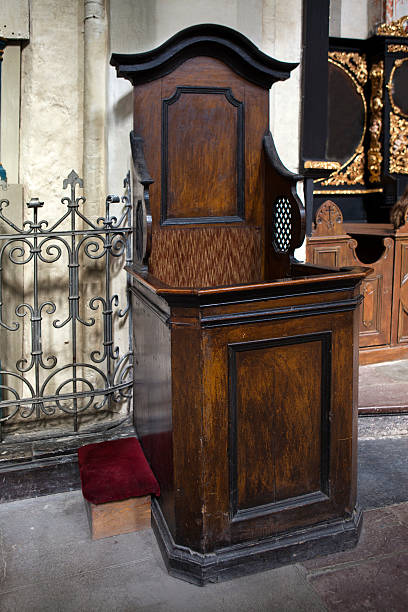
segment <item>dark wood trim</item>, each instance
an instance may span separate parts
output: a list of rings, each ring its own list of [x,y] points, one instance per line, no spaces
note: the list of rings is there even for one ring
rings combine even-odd
[[[251,508],[239,510],[237,510],[231,519],[231,523],[235,523],[247,520],[263,517],[274,513],[318,503],[328,501],[329,497],[321,491],[317,491],[303,495],[294,497],[281,501]]]
[[[170,98],[162,99],[162,185],[160,225],[182,225],[244,222],[245,218],[245,170],[244,166],[245,150],[244,103],[236,99],[233,95],[231,88],[178,86],[174,94]],[[203,94],[224,95],[228,102],[237,109],[237,214],[229,216],[205,217],[168,217],[167,199],[168,195],[168,108],[179,100],[182,94]]]
[[[112,54],[110,64],[116,67],[118,77],[126,78],[134,85],[138,85],[156,80],[170,73],[188,59],[201,55],[218,59],[228,65],[232,70],[245,79],[268,90],[274,82],[288,79],[291,71],[297,67],[298,63],[291,63],[281,62],[270,57],[260,51],[250,40],[240,33],[227,27],[216,24],[199,24],[183,30],[155,49],[144,53],[134,54]]]
[[[361,509],[357,507],[351,516],[322,523],[288,533],[223,548],[208,554],[199,553],[188,548],[175,544],[164,518],[157,500],[152,499],[152,526],[170,575],[200,586],[229,579],[310,559],[318,555],[347,550],[353,548],[357,543],[362,526],[363,518]]]
[[[303,54],[302,89],[303,93],[301,135],[301,158],[303,162],[307,160],[326,160],[327,121],[328,109],[328,65],[327,60],[329,48],[329,21],[330,3],[325,0],[303,0]]]
[[[147,167],[144,152],[144,140],[140,137],[135,135],[133,129],[130,133],[130,139],[132,159],[132,183],[131,187],[133,212],[133,225],[135,229],[133,233],[133,244],[134,264],[137,270],[142,273],[146,273],[148,269],[148,261],[150,256],[152,244],[152,215],[150,205],[150,195],[149,190],[154,181],[151,177]],[[141,199],[136,200],[135,180],[139,182],[143,188],[143,205]]]
[[[222,224],[227,223],[240,223],[244,221],[243,217],[237,216],[221,216],[219,217],[193,217],[171,218],[167,218],[159,223],[163,226],[188,225],[203,224],[207,224],[209,225],[218,223]]]
[[[306,295],[319,295],[326,292],[335,293],[353,290],[358,282],[363,279],[371,272],[371,268],[353,268],[353,272],[347,273],[339,272],[329,276],[304,277],[297,279],[292,277],[286,280],[260,284],[228,287],[218,287],[213,289],[175,288],[169,288],[155,278],[148,274],[146,278],[135,272],[132,268],[126,267],[126,271],[133,276],[134,282],[145,289],[147,293],[165,300],[170,307],[204,307],[226,305],[236,303],[252,303],[269,299]],[[338,302],[336,307],[339,311],[353,309],[359,304],[352,302],[349,307]],[[309,273],[313,266],[305,265],[305,274]],[[319,267],[314,267],[315,271],[320,271]],[[212,323],[209,319],[206,323]]]
[[[144,140],[140,137],[135,134],[133,130],[130,133],[130,141],[132,158],[135,168],[138,173],[138,180],[143,186],[147,186],[154,183],[154,179],[150,175],[147,166],[144,153]]]
[[[267,131],[263,139],[263,144],[266,155],[268,162],[273,169],[281,176],[290,179],[295,185],[298,180],[303,179],[303,175],[296,173],[291,172],[283,163],[280,158],[275,145],[271,132]]]
[[[62,455],[53,458],[39,459],[23,463],[16,463],[0,469],[0,504],[16,500],[42,496],[81,489],[81,487],[77,457],[77,453],[69,455]]]
[[[264,310],[259,310],[255,312],[244,312],[205,316],[201,316],[201,324],[203,328],[211,328],[267,321],[282,319],[301,318],[309,316],[313,316],[341,312],[352,311],[360,305],[363,300],[363,296],[361,295],[356,298],[345,300],[341,300],[334,302],[325,302],[314,304],[291,305],[285,308],[280,308]]]

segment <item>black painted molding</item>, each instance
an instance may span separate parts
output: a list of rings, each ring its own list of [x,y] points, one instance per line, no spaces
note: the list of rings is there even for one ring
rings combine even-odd
[[[168,74],[188,59],[199,56],[213,57],[224,62],[235,72],[247,80],[268,90],[274,82],[288,79],[291,71],[297,67],[298,63],[287,63],[271,58],[259,50],[250,40],[240,33],[230,28],[216,24],[199,24],[183,30],[155,49],[144,53],[132,54],[112,54],[110,64],[116,67],[118,77],[127,78],[134,86],[156,80]]]
[[[280,534],[257,541],[227,547],[211,553],[203,554],[175,544],[156,499],[152,499],[152,525],[165,563],[170,575],[200,586],[229,579],[310,559],[318,555],[348,550],[357,544],[362,525],[362,510],[357,507],[351,516],[319,524],[288,534]]]
[[[330,3],[326,0],[303,0],[303,56],[302,89],[303,93],[302,108],[301,141],[301,160],[326,160],[327,121],[328,109],[328,64],[327,60],[329,48],[329,21]]]

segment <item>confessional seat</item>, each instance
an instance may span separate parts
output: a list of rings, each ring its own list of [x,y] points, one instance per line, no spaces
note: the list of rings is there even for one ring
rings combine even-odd
[[[134,84],[134,123],[131,139],[133,177],[134,235],[132,274],[132,309],[134,336],[134,418],[141,444],[160,485],[161,495],[152,505],[153,526],[171,574],[201,584],[355,545],[361,525],[361,514],[356,506],[356,384],[359,287],[368,270],[360,268],[334,269],[297,263],[292,255],[304,240],[304,209],[297,190],[302,178],[288,171],[279,159],[269,128],[269,89],[273,83],[286,79],[297,65],[280,62],[263,54],[245,37],[229,28],[208,24],[187,28],[153,51],[134,55],[113,54],[111,62],[119,74]]]

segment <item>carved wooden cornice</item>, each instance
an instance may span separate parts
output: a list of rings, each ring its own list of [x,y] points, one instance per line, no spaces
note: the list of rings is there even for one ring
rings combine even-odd
[[[243,78],[268,90],[274,82],[289,79],[290,73],[299,64],[282,62],[268,56],[259,50],[250,40],[240,33],[230,28],[215,24],[203,24],[193,26],[183,30],[155,49],[144,53],[132,54],[112,54],[110,64],[116,67],[118,77],[126,78],[134,85],[138,85],[156,80],[168,74],[187,60],[201,55],[218,59],[222,61]]]

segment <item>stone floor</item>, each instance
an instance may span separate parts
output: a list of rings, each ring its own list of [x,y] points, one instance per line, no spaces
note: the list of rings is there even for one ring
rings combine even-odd
[[[363,529],[359,544],[354,550],[201,588],[168,576],[151,530],[94,541],[90,540],[88,524],[81,493],[76,491],[0,504],[0,612],[71,612],[116,611],[175,612],[206,611],[210,612],[313,611],[362,611],[407,612],[408,602],[408,415],[387,417],[364,417],[359,419],[359,501],[365,510]]]
[[[360,408],[368,408],[383,407],[397,411],[399,408],[403,410],[408,410],[408,360],[400,360],[398,361],[360,366],[359,387],[359,404]]]

